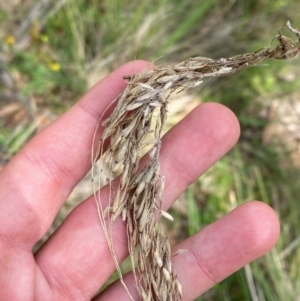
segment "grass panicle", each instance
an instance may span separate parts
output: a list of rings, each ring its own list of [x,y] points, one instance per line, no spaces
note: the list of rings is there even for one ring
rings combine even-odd
[[[171,261],[171,248],[166,232],[159,221],[161,216],[172,219],[170,215],[162,210],[162,197],[165,179],[160,173],[159,155],[162,142],[161,138],[163,127],[166,121],[170,96],[187,88],[198,86],[206,78],[230,75],[246,67],[257,65],[267,58],[280,59],[287,59],[295,56],[300,50],[300,32],[293,28],[288,21],[286,26],[299,40],[294,42],[280,33],[276,36],[279,43],[276,47],[263,49],[256,52],[216,60],[204,57],[197,57],[188,59],[174,66],[146,70],[136,75],[130,75],[123,78],[128,81],[127,89],[116,99],[114,111],[105,121],[101,120],[104,131],[101,139],[93,156],[93,177],[99,176],[103,178],[104,171],[109,170],[108,183],[110,188],[109,199],[109,204],[107,208],[102,207],[100,190],[98,190],[100,183],[94,180],[94,191],[100,220],[103,227],[110,250],[121,280],[132,300],[134,294],[125,286],[115,252],[112,237],[112,225],[120,215],[127,223],[128,245],[129,252],[132,259],[133,271],[139,296],[142,301],[157,300],[161,301],[172,300],[176,301],[182,298],[182,289]],[[120,176],[113,182],[112,177],[119,172]],[[140,161],[141,155],[149,150],[148,154]],[[137,256],[137,268],[135,268],[135,256]]]

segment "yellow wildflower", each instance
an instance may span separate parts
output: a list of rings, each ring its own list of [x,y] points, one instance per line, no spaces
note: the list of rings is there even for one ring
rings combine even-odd
[[[15,43],[15,39],[13,35],[7,35],[5,39],[5,43],[8,45],[13,45]]]
[[[57,62],[50,62],[48,65],[49,69],[52,71],[56,72],[60,70],[61,69],[61,65]]]

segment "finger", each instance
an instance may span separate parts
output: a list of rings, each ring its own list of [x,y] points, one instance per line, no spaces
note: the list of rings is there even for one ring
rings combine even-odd
[[[149,63],[141,61],[136,61],[123,66],[105,78],[87,93],[75,106],[36,136],[24,148],[6,167],[0,174],[0,209],[1,225],[0,236],[15,240],[14,245],[24,244],[31,248],[35,243],[48,229],[61,206],[74,187],[90,168],[92,143],[93,135],[99,118],[111,102],[119,95],[126,85],[123,76],[137,72],[147,67]]]
[[[161,167],[161,173],[166,176],[166,188],[164,196],[164,208],[169,207],[191,182],[195,180],[234,145],[239,135],[239,126],[236,118],[230,110],[220,104],[208,103],[198,107],[164,136],[160,155]],[[108,278],[115,268],[100,226],[95,202],[93,196],[80,205],[70,214],[65,222],[36,256],[36,260],[50,283],[59,290],[64,284],[70,291],[74,291],[70,283],[76,286],[78,292],[91,297]],[[114,224],[113,229],[116,255],[121,262],[128,252],[125,224],[118,219]],[[103,189],[103,201],[108,190]],[[55,253],[55,259],[52,258]]]
[[[249,202],[240,206],[219,220],[203,229],[198,233],[176,246],[173,251],[174,255],[178,249],[187,249],[187,252],[173,257],[172,261],[183,289],[183,301],[191,301],[193,300],[216,284],[247,264],[269,251],[276,243],[278,239],[280,229],[278,219],[275,212],[270,207],[263,203],[259,202]],[[130,301],[123,287],[118,280],[97,297],[93,301],[111,300]],[[132,273],[125,277],[125,283],[131,283],[131,288],[134,288]]]

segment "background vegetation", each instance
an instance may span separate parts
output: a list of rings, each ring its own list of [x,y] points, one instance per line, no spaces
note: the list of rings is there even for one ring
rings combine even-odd
[[[269,47],[270,39],[277,34],[278,29],[288,35],[283,25],[290,19],[295,27],[300,27],[300,11],[296,0],[287,1],[277,0],[222,1],[172,0],[65,0],[58,1],[44,0],[6,1],[0,0],[0,170],[29,138],[75,103],[86,90],[115,68],[127,61],[138,58],[154,61],[160,65],[175,63],[192,56],[224,57]],[[239,142],[233,150],[187,190],[175,205],[172,213],[177,221],[169,226],[173,242],[181,240],[214,221],[246,200],[259,199],[274,207],[281,220],[281,237],[279,243],[269,254],[247,266],[216,286],[197,300],[224,300],[237,301],[244,300],[279,301],[300,300],[300,228],[299,181],[300,153],[299,149],[300,129],[300,113],[299,58],[291,61],[270,61],[268,66],[253,67],[229,77],[210,80],[195,93],[182,96],[181,106],[176,107],[169,119],[169,126],[175,123],[196,105],[209,100],[224,103],[235,112],[241,124],[242,134]],[[77,202],[91,192],[90,179],[79,184],[53,225],[53,230]]]

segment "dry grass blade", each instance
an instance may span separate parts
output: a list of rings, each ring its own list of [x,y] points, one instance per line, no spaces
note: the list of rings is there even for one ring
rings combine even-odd
[[[262,49],[256,52],[217,60],[203,57],[195,57],[173,66],[151,70],[146,70],[137,75],[123,77],[128,81],[128,85],[124,92],[118,97],[116,106],[110,117],[102,123],[105,129],[96,153],[93,157],[94,175],[102,176],[106,164],[111,174],[121,170],[120,180],[113,183],[109,174],[110,196],[108,208],[102,207],[98,182],[94,181],[94,190],[100,219],[111,252],[122,282],[122,275],[115,254],[112,238],[112,223],[121,215],[124,221],[127,220],[128,248],[134,265],[133,252],[137,251],[138,263],[137,271],[134,270],[137,288],[142,301],[155,300],[163,301],[170,300],[181,300],[182,290],[171,262],[171,252],[168,238],[157,217],[162,215],[171,219],[167,213],[161,210],[162,201],[161,197],[164,187],[164,178],[160,174],[159,156],[162,129],[166,120],[169,97],[189,87],[193,87],[202,83],[205,78],[230,75],[248,66],[257,65],[267,58],[284,59],[293,57],[300,51],[300,32],[292,27],[289,21],[286,26],[299,40],[294,42],[280,33],[276,36],[279,43],[275,48]],[[152,142],[146,163],[143,167],[139,167],[140,153],[148,144],[149,138]],[[108,141],[108,148],[104,153],[103,144]],[[102,157],[96,164],[98,155]]]

